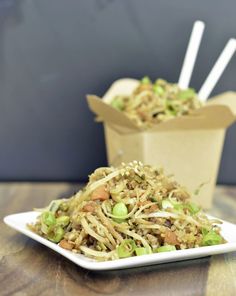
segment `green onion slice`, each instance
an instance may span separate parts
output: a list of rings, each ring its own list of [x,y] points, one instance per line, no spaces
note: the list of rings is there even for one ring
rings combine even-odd
[[[191,214],[193,214],[193,215],[199,212],[201,209],[199,206],[192,202],[188,204],[187,207]]]
[[[56,224],[62,226],[62,227],[66,227],[69,223],[70,221],[70,217],[68,216],[61,216],[56,219]]]
[[[147,254],[151,254],[152,252],[151,248],[139,247],[137,248],[135,248],[136,257],[137,256],[146,255]]]
[[[131,239],[127,239],[123,241],[117,248],[117,253],[120,259],[121,258],[126,258],[132,256],[132,253],[133,255],[135,248],[136,250],[136,245],[134,241]]]
[[[122,111],[124,108],[124,103],[121,97],[116,97],[112,100],[111,105],[112,107],[120,111]]]
[[[55,225],[56,223],[56,219],[53,213],[48,211],[44,212],[41,215],[41,222],[46,225],[49,226]]]
[[[154,248],[154,252],[160,253],[158,252],[164,252],[175,251],[176,249],[176,247],[172,245],[166,245],[164,246],[159,247],[155,249]]]
[[[150,78],[148,76],[144,76],[141,80],[141,83],[144,84],[150,84],[151,82]]]
[[[222,243],[222,237],[213,230],[210,231],[204,235],[201,243],[202,246],[208,246],[217,245]]]
[[[178,95],[179,99],[183,100],[187,100],[195,96],[196,93],[194,89],[193,88],[189,88],[185,90],[181,90]]]
[[[153,88],[153,90],[156,95],[161,95],[159,96],[163,95],[165,91],[164,90],[160,85],[154,85]]]
[[[60,226],[55,226],[52,232],[48,234],[48,239],[52,241],[53,242],[57,243],[61,241],[64,235],[64,231],[62,227]]]

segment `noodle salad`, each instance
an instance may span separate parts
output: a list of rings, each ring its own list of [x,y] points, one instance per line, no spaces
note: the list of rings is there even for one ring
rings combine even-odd
[[[80,253],[99,261],[112,260],[155,253],[214,245],[226,242],[220,233],[220,221],[208,219],[199,206],[191,201],[190,195],[186,189],[173,180],[172,176],[166,176],[162,170],[149,165],[145,165],[138,161],[134,161],[127,164],[123,163],[118,167],[102,167],[95,170],[89,177],[89,181],[85,187],[69,199],[53,200],[49,206],[41,210],[36,222],[28,226],[32,231],[66,249],[76,253]]]
[[[127,115],[137,126],[145,128],[151,127],[153,125],[177,117],[190,114],[190,112],[201,107],[202,103],[198,98],[194,89],[190,88],[184,90],[180,89],[178,85],[173,83],[169,83],[162,79],[157,79],[153,84],[148,77],[144,77],[140,82],[138,86],[131,95],[118,95],[113,98],[111,102],[111,106]]]

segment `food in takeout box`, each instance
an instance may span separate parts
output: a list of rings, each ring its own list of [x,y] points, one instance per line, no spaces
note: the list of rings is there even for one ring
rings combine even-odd
[[[193,110],[197,109],[203,105],[201,101],[198,98],[194,89],[190,88],[182,90],[176,83],[169,83],[162,79],[158,79],[153,83],[146,75],[140,82],[130,95],[124,95],[120,94],[115,96],[110,102],[111,106],[127,115],[137,126],[145,128],[150,128],[152,125],[177,117],[190,114]]]
[[[57,243],[63,248],[99,260],[112,260],[155,253],[166,252],[221,244],[226,242],[220,233],[220,227],[221,221],[210,219],[204,214],[199,206],[191,201],[189,192],[170,177],[165,175],[162,169],[142,164],[139,160],[128,163],[124,163],[118,167],[104,167],[96,169],[90,176],[88,184],[81,190],[69,199],[58,200],[52,201],[50,205],[41,212],[36,223],[28,225],[31,230],[51,241]]]
[[[204,184],[201,195],[194,197],[204,208],[210,208],[219,166],[226,128],[230,126],[236,119],[236,92],[225,92],[205,102],[234,53],[236,48],[236,39],[230,39],[202,86],[197,95],[188,86],[204,28],[203,22],[196,22],[194,26],[180,76],[178,85],[161,80],[157,80],[153,85],[147,77],[142,81],[128,78],[115,81],[102,98],[92,95],[87,96],[89,107],[104,124],[108,161],[110,165],[116,165],[121,162],[127,162],[137,159],[145,163],[164,166],[168,174],[174,174],[179,182],[185,184],[192,193],[200,184]]]

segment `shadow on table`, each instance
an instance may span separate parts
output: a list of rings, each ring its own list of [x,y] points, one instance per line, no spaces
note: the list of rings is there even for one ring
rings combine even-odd
[[[80,279],[79,281],[81,285],[81,275],[83,279],[83,284],[89,291],[93,291],[95,294],[110,295],[156,295],[154,294],[163,295],[172,295],[169,291],[173,291],[173,295],[197,295],[201,295],[205,289],[207,279],[207,275],[210,257],[206,257],[200,259],[169,263],[165,264],[134,268],[121,270],[96,272],[92,271],[88,271],[80,268],[70,267],[67,271],[74,280],[78,282],[78,275]]]

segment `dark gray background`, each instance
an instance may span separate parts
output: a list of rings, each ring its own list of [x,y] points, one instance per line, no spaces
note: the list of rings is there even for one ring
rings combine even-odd
[[[228,39],[236,36],[236,0],[223,1],[219,0],[204,1],[176,0],[132,0],[80,0],[0,0],[0,180],[84,180],[89,172],[98,166],[106,164],[104,139],[102,125],[94,123],[92,114],[86,105],[85,94],[90,93],[102,95],[114,80],[124,76],[138,78],[148,74],[151,78],[162,77],[177,82],[185,51],[194,20],[200,19],[206,22],[206,30],[191,85],[198,90]],[[220,173],[219,182],[236,183],[236,124],[228,130]],[[236,56],[235,56],[215,89],[214,94],[227,90],[235,90]]]

